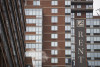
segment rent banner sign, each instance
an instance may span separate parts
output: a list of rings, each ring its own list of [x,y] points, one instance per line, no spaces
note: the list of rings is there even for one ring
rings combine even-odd
[[[75,67],[87,67],[87,55],[86,42],[86,25],[85,20],[76,20],[75,23]]]

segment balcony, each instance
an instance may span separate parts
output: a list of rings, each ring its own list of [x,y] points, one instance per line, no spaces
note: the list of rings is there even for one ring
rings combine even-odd
[[[76,4],[81,5],[83,4],[84,5],[92,5],[93,4],[93,0],[85,0],[87,1],[81,0],[72,0],[71,3],[73,5],[78,5]]]
[[[72,8],[71,11],[72,13],[77,12],[93,12],[93,8],[89,9],[83,8]]]

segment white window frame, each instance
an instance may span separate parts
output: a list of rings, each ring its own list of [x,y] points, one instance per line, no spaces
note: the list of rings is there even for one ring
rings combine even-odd
[[[57,39],[58,38],[58,34],[51,34],[51,38],[53,39]]]
[[[71,47],[71,42],[66,42],[65,40],[65,47]]]
[[[56,8],[52,8],[51,11],[51,13],[58,13],[58,9]]]
[[[77,5],[77,8],[81,8],[81,5]]]
[[[58,5],[58,1],[51,1],[51,5]]]
[[[71,55],[71,50],[65,50],[65,55]]]
[[[81,13],[77,13],[77,16],[81,16]]]
[[[58,26],[51,26],[51,30],[53,31],[57,31],[58,30]]]
[[[33,0],[33,5],[36,6],[40,6],[40,0],[36,1]]]
[[[57,55],[58,54],[58,50],[51,50],[51,55]]]
[[[71,1],[69,1],[65,0],[65,5],[71,5]]]
[[[51,58],[51,63],[58,63],[58,58]]]
[[[51,22],[53,23],[57,23],[58,21],[58,16],[51,16]]]
[[[58,46],[58,42],[51,42],[51,46],[53,47],[57,47]]]
[[[67,8],[65,8],[65,13],[71,13],[71,9]]]

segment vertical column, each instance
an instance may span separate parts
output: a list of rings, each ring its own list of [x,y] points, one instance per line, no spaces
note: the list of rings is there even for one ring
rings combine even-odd
[[[71,1],[69,0],[65,0],[65,62],[66,66],[70,67],[69,66],[71,65]]]

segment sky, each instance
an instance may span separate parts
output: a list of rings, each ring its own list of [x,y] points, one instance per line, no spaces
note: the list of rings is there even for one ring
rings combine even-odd
[[[99,13],[100,15],[99,11],[96,11],[96,10],[100,8],[100,0],[92,0],[94,1],[93,6],[93,10],[94,8],[93,14],[94,16],[98,16],[97,12]]]

